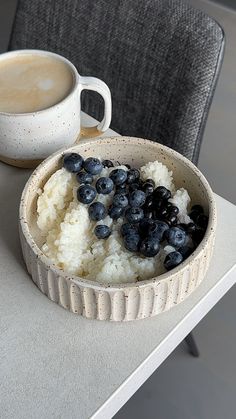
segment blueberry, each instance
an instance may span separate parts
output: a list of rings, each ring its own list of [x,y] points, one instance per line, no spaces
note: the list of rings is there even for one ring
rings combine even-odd
[[[138,180],[140,180],[140,171],[138,169],[134,168],[129,170],[131,171],[130,172],[134,174],[135,175],[135,179]]]
[[[154,196],[151,195],[147,196],[145,202],[145,206],[144,204],[145,209],[148,209],[153,207],[153,197]]]
[[[137,179],[135,183],[138,183],[139,185],[139,189],[141,189],[141,191],[144,184],[144,181],[141,179]]]
[[[129,223],[125,223],[121,225],[121,229],[120,231],[122,236],[124,236],[131,233],[136,232],[137,232],[137,227],[134,225]]]
[[[96,190],[90,185],[82,185],[78,188],[77,192],[77,196],[78,200],[79,201],[85,204],[89,204],[95,199],[96,195]]]
[[[171,196],[171,192],[166,188],[163,186],[159,186],[154,190],[153,194],[155,198],[168,200]]]
[[[144,183],[142,188],[145,194],[147,195],[151,195],[153,193],[154,189],[154,188],[153,184],[149,183],[150,182],[146,182]]]
[[[199,227],[204,229],[205,230],[206,230],[208,223],[208,217],[202,213],[197,217],[197,218],[196,222]]]
[[[165,216],[165,221],[171,226],[176,226],[178,221],[177,216],[173,214],[174,215],[170,214],[167,214],[166,218]]]
[[[120,216],[121,218],[124,212],[124,208],[112,205],[111,205],[108,210],[108,213],[110,217],[114,220],[116,220],[120,218]]]
[[[178,250],[181,254],[183,257],[183,259],[186,259],[187,258],[192,254],[193,250],[191,247],[185,245],[185,246],[180,247]]]
[[[148,209],[144,209],[144,217],[149,219],[153,219],[154,215],[153,211]]]
[[[92,184],[93,180],[93,176],[90,174],[86,172],[82,171],[78,173],[77,172],[76,178],[78,182],[78,183],[83,184]]]
[[[63,157],[63,167],[68,171],[74,173],[79,172],[81,169],[83,164],[83,160],[82,156],[76,153],[68,153],[70,154],[65,154]]]
[[[104,168],[109,168],[114,167],[114,163],[113,165],[112,161],[108,160],[104,160],[103,159],[102,164]]]
[[[141,208],[137,208],[131,207],[126,210],[125,215],[127,219],[128,222],[132,223],[136,223],[140,222],[141,219],[144,218],[144,213],[142,209]]]
[[[168,214],[174,215],[178,215],[179,211],[179,208],[176,206],[172,205],[167,207]]]
[[[153,257],[158,254],[158,253],[160,249],[160,245],[158,240],[156,237],[150,236],[151,237],[147,237],[141,242],[140,247],[140,253],[147,257]]]
[[[197,210],[193,210],[188,214],[191,219],[195,224],[199,215],[199,212]]]
[[[136,232],[131,232],[130,234],[126,234],[124,237],[124,245],[126,249],[132,252],[137,252],[139,249],[140,237],[138,233]]]
[[[131,193],[129,196],[129,203],[131,207],[140,207],[145,204],[146,196],[144,192],[140,190],[136,190],[132,192]]]
[[[176,251],[172,252],[170,252],[166,257],[164,261],[164,266],[166,269],[168,271],[174,268],[180,264],[183,260],[183,257],[180,252]]]
[[[153,207],[154,209],[159,211],[161,209],[164,207],[165,207],[165,201],[159,198],[154,196],[154,194],[152,194]]]
[[[149,218],[144,218],[140,221],[139,226],[139,230],[140,236],[144,238],[145,237],[148,235],[149,229],[154,223],[154,220],[153,220]]]
[[[111,178],[115,185],[120,185],[126,182],[127,176],[127,172],[125,170],[121,169],[113,169],[110,174],[110,178]]]
[[[160,241],[162,241],[164,237],[165,232],[169,229],[169,228],[168,224],[163,221],[156,220],[153,224],[149,226],[148,231],[148,235],[153,236],[154,236]]]
[[[146,183],[152,184],[153,187],[155,187],[155,181],[154,183],[153,179],[149,178],[150,179],[146,179],[145,182]]]
[[[135,182],[129,185],[129,191],[132,192],[136,190],[140,189],[140,187],[139,183]]]
[[[168,211],[166,207],[163,207],[161,208],[160,209],[158,212],[158,215],[162,218],[164,218],[168,216]]]
[[[128,164],[125,164],[126,167],[128,167],[126,168],[130,170],[131,168],[132,167]]]
[[[130,169],[127,174],[127,183],[130,184],[131,184],[137,181],[140,177],[140,173],[138,169]]]
[[[110,228],[106,225],[97,225],[94,230],[94,232],[97,238],[100,239],[105,239],[109,237],[111,233],[111,232]]]
[[[197,211],[199,213],[204,213],[203,207],[201,205],[197,204],[195,206],[194,204],[191,208],[191,211]]]
[[[179,223],[178,226],[178,227],[182,229],[186,232],[187,232],[187,228],[188,224],[183,223]],[[192,222],[191,224],[193,224]]]
[[[135,175],[130,171],[128,171],[127,176],[127,184],[131,184],[135,182],[136,180]]]
[[[197,227],[196,228],[196,224],[192,222],[191,222],[187,224],[185,224],[185,229],[188,234],[191,234],[195,232]]]
[[[102,170],[103,168],[102,164],[99,159],[93,157],[89,157],[84,161],[83,166],[86,172],[91,173],[89,174],[95,175],[99,174]]]
[[[196,245],[198,245],[202,240],[205,234],[205,230],[199,227],[198,226],[194,232],[193,231],[192,238],[193,240]]]
[[[119,193],[121,194],[115,194],[113,198],[113,205],[116,206],[124,208],[128,206],[128,200],[127,196],[123,193]]]
[[[165,237],[169,245],[176,247],[181,247],[185,244],[186,238],[186,232],[182,229],[178,227],[172,227],[165,231]]]
[[[100,202],[95,202],[91,204],[88,209],[90,219],[94,221],[99,221],[105,218],[106,214],[106,209],[104,205]]]
[[[112,179],[111,179],[107,177],[101,177],[97,180],[96,185],[96,189],[99,194],[103,194],[105,195],[111,193],[114,187],[114,183],[113,183]]]
[[[124,182],[123,184],[119,185],[116,186],[115,192],[116,194],[121,193],[126,193],[126,190],[127,186]]]

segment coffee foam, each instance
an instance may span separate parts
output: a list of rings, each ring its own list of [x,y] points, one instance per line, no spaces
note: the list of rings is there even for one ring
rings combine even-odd
[[[34,54],[24,54],[0,60],[0,112],[17,113],[25,113],[38,111],[49,108],[63,100],[71,91],[74,85],[74,77],[71,69],[65,62],[59,59],[49,56]]]

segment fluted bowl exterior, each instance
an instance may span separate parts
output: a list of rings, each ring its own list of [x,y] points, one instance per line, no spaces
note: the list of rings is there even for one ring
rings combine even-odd
[[[213,193],[207,181],[198,169],[189,161],[178,153],[165,146],[147,140],[131,137],[113,137],[94,140],[90,142],[78,144],[68,149],[57,152],[41,163],[31,176],[23,191],[20,205],[19,220],[19,230],[23,256],[29,273],[37,287],[51,300],[74,313],[90,319],[122,321],[141,319],[157,315],[184,301],[197,287],[203,279],[208,269],[214,247],[216,224],[216,207]],[[40,235],[36,223],[36,205],[38,188],[42,187],[53,172],[60,167],[62,154],[66,152],[77,152],[86,157],[95,155],[104,158],[110,158],[139,167],[149,161],[158,159],[173,170],[175,181],[178,186],[186,187],[193,201],[201,203],[209,215],[209,221],[206,233],[201,243],[189,258],[171,271],[149,280],[123,284],[106,284],[88,280],[68,274],[54,265],[43,253],[40,249]]]

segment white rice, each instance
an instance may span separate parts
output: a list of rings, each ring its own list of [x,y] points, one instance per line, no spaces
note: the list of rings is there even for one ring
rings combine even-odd
[[[42,250],[55,264],[68,273],[103,283],[123,283],[147,279],[165,272],[163,261],[169,249],[161,249],[158,255],[152,258],[146,258],[130,252],[125,249],[119,231],[122,220],[114,221],[108,216],[98,223],[90,221],[86,204],[79,203],[76,197],[77,183],[74,175],[69,173],[64,169],[60,169],[52,175],[45,185],[43,191],[39,191],[39,196],[37,205],[38,217],[38,226],[46,238]],[[141,176],[143,180],[150,178],[154,180],[156,186],[162,185],[175,192],[171,171],[158,161],[147,164],[141,168]],[[174,193],[172,200],[180,209],[179,219],[187,220],[187,209],[190,199],[186,190],[182,188]],[[97,224],[105,224],[112,228],[112,234],[107,240],[98,240],[93,231]],[[96,199],[108,206],[112,200],[112,194],[108,195],[97,195]],[[113,168],[103,170],[100,176],[108,176]],[[126,170],[125,166],[119,166]]]
[[[179,208],[179,212],[178,217],[177,217],[180,223],[188,223],[192,221],[188,215],[189,206],[190,202],[190,198],[188,193],[186,189],[182,188],[180,188],[174,193],[172,198],[169,199],[169,203],[170,202]]]
[[[39,227],[42,231],[44,233],[50,230],[62,220],[66,209],[71,201],[73,197],[73,187],[77,184],[74,176],[63,168],[56,171],[49,179],[44,186],[43,191],[39,191],[40,195],[37,202],[37,206],[38,218],[37,223]]]
[[[144,180],[151,179],[155,182],[155,187],[162,186],[164,186],[172,192],[175,190],[174,183],[173,185],[172,171],[169,171],[167,167],[160,162],[156,161],[148,163],[140,169],[142,179]]]

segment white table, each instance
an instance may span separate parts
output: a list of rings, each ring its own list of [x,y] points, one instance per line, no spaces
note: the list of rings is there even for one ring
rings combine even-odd
[[[0,417],[4,419],[40,419],[57,418],[70,419],[99,418],[104,419],[112,417],[183,339],[235,283],[236,259],[236,207],[220,197],[216,196],[218,211],[218,224],[214,254],[209,272],[201,285],[187,300],[170,311],[153,318],[135,322],[117,323],[90,321],[66,311],[46,298],[36,287],[27,275],[21,255],[17,229],[17,217],[20,194],[31,171],[13,168],[0,163],[0,323]],[[92,119],[84,116],[87,123],[93,124]],[[105,135],[116,135],[111,130]]]

